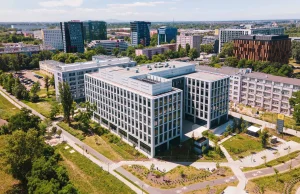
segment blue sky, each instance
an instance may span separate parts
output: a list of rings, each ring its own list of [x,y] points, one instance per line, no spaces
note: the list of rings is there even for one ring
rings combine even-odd
[[[252,0],[248,1],[234,0],[147,0],[60,0],[0,0],[1,4],[0,11],[0,22],[11,21],[52,21],[79,20],[102,20],[115,19],[125,21],[139,20],[156,21],[172,21],[174,17],[174,21],[196,21],[219,20],[245,20],[268,19],[281,19],[300,18],[300,0]]]

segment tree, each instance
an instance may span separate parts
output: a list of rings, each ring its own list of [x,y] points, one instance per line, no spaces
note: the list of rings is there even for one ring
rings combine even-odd
[[[224,62],[225,65],[228,66],[233,67],[237,67],[238,66],[238,62],[239,62],[237,58],[235,57],[227,57]]]
[[[157,45],[158,43],[158,34],[154,34],[151,38],[150,42],[150,46],[154,46],[153,47]]]
[[[228,126],[227,124],[226,131],[229,132],[230,135],[233,131],[233,129],[230,123]]]
[[[120,49],[118,48],[114,48],[112,52],[115,57],[117,57],[119,55]]]
[[[54,120],[52,119],[56,119],[55,118],[60,111],[60,107],[58,103],[54,102],[51,107],[50,118],[50,119]]]
[[[205,52],[205,53],[209,54],[214,52],[214,48],[212,44],[201,44],[200,47],[201,52]]]
[[[49,76],[46,75],[44,78],[46,91],[47,91],[47,96],[48,94],[49,89],[50,85],[50,81],[49,83],[50,79],[49,81]],[[49,96],[48,95],[48,97],[49,97]]]
[[[176,43],[176,40],[172,39],[170,42],[170,44],[172,44]]]
[[[41,91],[40,90],[40,84],[41,83],[37,82],[35,83],[34,83],[30,91],[31,93],[31,101],[34,102],[38,102],[39,99],[39,95],[38,97],[37,92]]]
[[[278,180],[278,173],[279,173],[278,169],[274,168],[273,169],[276,175],[276,183]]]
[[[54,75],[53,75],[50,80],[49,83],[49,84],[55,88],[55,82]]]
[[[70,126],[70,117],[73,101],[72,95],[71,93],[69,84],[65,82],[61,83],[59,83],[59,88],[60,100],[62,104],[64,117],[64,119]]]
[[[27,133],[23,131],[19,130],[14,132],[10,137],[8,137],[7,145],[5,148],[5,155],[6,163],[11,166],[11,172],[14,178],[15,178],[26,184],[27,181],[26,177],[31,170],[32,166],[34,160],[42,156],[43,152],[44,142],[43,138],[39,135],[37,131],[31,128]]]
[[[294,120],[296,121],[296,125],[300,125],[300,91],[296,91],[298,92],[293,92],[292,96],[289,100],[289,103],[294,110],[293,115]]]
[[[60,138],[61,137],[62,131],[63,130],[59,129],[57,131],[57,136],[58,134]]]
[[[199,55],[198,51],[194,48],[192,48],[191,50],[190,48],[189,54],[189,58],[190,56],[191,60],[193,60],[199,57]]]
[[[131,58],[134,58],[135,56],[135,48],[131,46],[129,46],[126,51],[127,54],[126,55]]]
[[[17,99],[21,100],[22,99],[26,99],[26,101],[29,97],[29,93],[24,85],[20,83],[19,79],[15,79],[15,83],[12,89],[12,93]]]
[[[212,66],[220,62],[220,61],[219,57],[215,56],[212,56],[210,60],[210,66]]]
[[[125,57],[127,55],[126,51],[123,51],[119,54],[123,57]]]
[[[95,48],[96,55],[97,53],[98,55],[101,54],[106,55],[107,53],[106,49],[104,47],[100,46],[99,46]]]
[[[297,61],[295,62],[300,63],[300,42],[296,41],[292,41],[292,57]]]
[[[186,49],[186,53],[190,53],[190,49],[191,49],[189,44],[187,42],[185,49]]]
[[[55,134],[57,131],[57,127],[52,127],[51,132],[53,134]]]
[[[262,146],[264,148],[266,148],[268,144],[268,141],[270,136],[267,130],[263,130],[260,135]]]
[[[90,102],[86,102],[84,103],[80,103],[80,106],[81,108],[75,118],[75,120],[79,122],[79,127],[83,132],[87,133],[89,129],[89,127],[90,121],[93,115],[93,113],[96,109],[96,106],[93,104],[88,103]]]
[[[222,52],[221,50],[222,55],[229,57],[233,56],[233,52],[234,48],[233,42],[227,42],[226,44],[225,42],[222,48]]]

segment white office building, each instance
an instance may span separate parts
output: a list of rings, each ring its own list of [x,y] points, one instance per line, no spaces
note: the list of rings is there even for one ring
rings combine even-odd
[[[84,78],[84,74],[94,72],[98,72],[98,69],[117,66],[124,67],[122,68],[128,67],[132,67],[136,65],[136,62],[132,61],[128,57],[120,58],[109,58],[103,57],[103,59],[99,57],[93,61],[85,62],[80,63],[66,64],[51,60],[47,61],[40,61],[40,69],[49,73],[54,74],[55,81],[55,85],[58,86],[60,82],[68,82],[72,93],[73,99],[77,101],[81,101],[85,99]],[[56,96],[59,100],[59,89],[60,88],[56,87]]]
[[[44,29],[42,30],[42,34],[43,44],[45,45],[49,45],[53,47],[58,50],[63,50],[63,45],[62,34],[61,29]]]
[[[137,68],[124,68],[116,67],[100,69],[98,73],[85,74],[86,101],[97,105],[97,109],[94,113],[94,119],[104,125],[127,141],[133,144],[147,156],[154,157],[156,153],[168,149],[170,145],[179,145],[182,135],[182,119],[188,115],[193,117],[192,122],[199,123],[207,122],[207,128],[215,124],[220,123],[223,118],[227,120],[228,106],[228,91],[229,77],[207,72],[195,72],[195,64],[175,62],[153,64],[141,66]]]
[[[95,47],[101,46],[106,50],[109,55],[113,54],[113,49],[118,48],[120,53],[127,50],[128,46],[127,42],[122,39],[119,39],[115,40],[94,40],[89,43],[88,47],[93,48],[97,48]]]

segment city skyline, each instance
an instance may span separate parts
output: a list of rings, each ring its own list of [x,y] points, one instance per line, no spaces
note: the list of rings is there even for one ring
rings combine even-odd
[[[293,0],[289,0],[285,1],[285,6],[287,11],[282,10],[282,5],[279,0],[272,1],[268,0],[262,1],[254,0],[246,6],[235,0],[230,0],[225,3],[219,1],[207,2],[192,0],[187,1],[177,0],[164,1],[126,0],[127,1],[115,0],[100,3],[96,0],[29,0],[25,2],[20,0],[5,2],[0,9],[0,22],[39,22],[43,21],[48,22],[52,22],[72,20],[117,20],[126,22],[135,20],[158,21],[188,21],[208,21],[245,20],[252,20],[285,19],[300,18],[300,14],[296,8],[300,6],[300,2]]]

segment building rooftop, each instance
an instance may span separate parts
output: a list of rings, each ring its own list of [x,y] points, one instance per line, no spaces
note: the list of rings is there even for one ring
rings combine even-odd
[[[241,69],[231,67],[223,66],[225,67],[217,68],[211,67],[209,66],[201,65],[196,67],[196,70],[205,71],[217,73],[227,75],[235,75],[239,74],[240,70]]]
[[[246,74],[243,76],[252,78],[261,79],[270,80],[270,81],[283,83],[295,85],[300,85],[300,79],[284,77],[280,76],[276,76],[268,74],[257,72],[254,72]]]
[[[190,74],[186,75],[186,77],[200,80],[208,81],[210,82],[220,80],[225,78],[229,76],[226,75],[212,72],[201,71],[197,71],[197,72]]]
[[[279,40],[284,40],[289,38],[289,36],[287,35],[242,35],[244,36],[239,36],[241,37],[234,39],[237,40],[260,40],[264,41]]]

